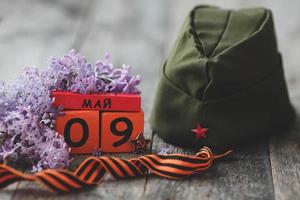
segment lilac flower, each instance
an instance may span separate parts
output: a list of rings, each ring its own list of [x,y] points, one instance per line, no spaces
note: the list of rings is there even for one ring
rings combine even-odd
[[[51,90],[50,92],[44,83],[44,79],[41,76],[40,72],[36,68],[32,67],[31,68],[27,67],[22,75],[18,76],[16,80],[7,83],[6,85],[5,96],[20,105],[26,107],[30,107],[31,111],[37,114],[42,114],[46,112],[50,109],[52,104],[52,100],[50,97]]]
[[[69,154],[70,150],[66,143],[64,142],[63,137],[58,134],[59,133],[55,133],[50,129],[46,129],[45,131],[45,135],[46,135],[43,139],[37,146],[38,150],[39,150],[40,158],[36,165],[33,166],[33,170],[31,171],[41,171],[42,169],[51,168],[62,168],[66,166],[69,166],[70,162],[70,156]]]
[[[39,116],[31,112],[30,108],[18,107],[15,111],[7,112],[0,122],[0,136],[1,140],[0,147],[0,158],[3,162],[14,163],[14,164],[18,163],[24,165],[34,165],[33,170],[40,170],[44,168],[58,168],[67,166],[69,158],[69,149],[65,142],[63,137],[58,135],[54,130],[39,124]]]
[[[166,155],[170,153],[172,149],[172,146],[168,145],[164,145],[160,147],[158,152],[156,153],[162,155]]]
[[[108,54],[106,54],[103,60],[97,61],[94,67],[86,61],[85,57],[77,53],[73,49],[69,53],[62,58],[54,58],[47,73],[47,77],[48,77],[45,81],[48,86],[49,90],[69,91],[87,94],[90,93],[105,93],[109,92],[116,93],[125,93],[129,94],[136,93],[141,93],[137,88],[141,81],[140,76],[130,76],[130,66],[126,65],[123,65],[122,68],[114,68],[110,62],[110,58]]]
[[[98,149],[95,149],[93,153],[92,152],[92,156],[98,157],[102,156],[102,151]]]

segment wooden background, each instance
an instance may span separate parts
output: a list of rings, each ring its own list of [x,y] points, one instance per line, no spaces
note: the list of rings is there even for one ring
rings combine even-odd
[[[179,29],[189,10],[199,3],[208,3],[228,8],[235,8],[255,6],[263,6],[272,9],[274,15],[279,47],[283,55],[286,77],[292,101],[298,114],[300,110],[300,62],[300,2],[296,0],[270,0],[266,1],[256,0],[249,1],[241,0],[200,1],[184,0],[110,0],[47,0],[43,1],[33,0],[0,0],[0,79],[6,80],[14,78],[23,66],[34,65],[41,68],[48,66],[51,56],[61,56],[70,49],[74,48],[84,54],[92,63],[103,56],[106,51],[111,53],[113,62],[117,67],[123,63],[133,65],[133,72],[141,74],[143,81],[141,88],[143,93],[143,107],[147,118],[150,112],[159,76],[160,67],[167,55],[177,35]],[[15,184],[0,193],[0,199],[92,199],[287,199],[296,200],[300,198],[300,120],[298,117],[295,126],[280,137],[236,151],[230,156],[218,162],[207,172],[184,181],[169,181],[150,175],[144,178],[122,181],[116,181],[109,178],[97,188],[87,191],[74,194],[58,195],[51,194],[35,184],[26,182]],[[156,151],[166,144],[153,134],[146,121],[146,131],[147,137],[152,138],[152,151]],[[191,153],[175,147],[171,147],[171,152],[180,152]],[[124,157],[131,157],[135,155],[126,154],[117,156]]]

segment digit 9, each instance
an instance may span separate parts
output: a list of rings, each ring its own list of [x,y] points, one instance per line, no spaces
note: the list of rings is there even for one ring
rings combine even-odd
[[[114,143],[113,144],[114,147],[117,147],[122,145],[127,142],[130,138],[132,134],[133,129],[133,125],[132,121],[125,117],[120,117],[115,119],[111,122],[110,129],[110,130],[113,135],[120,136],[120,137],[123,136],[123,138],[118,141],[117,141]],[[125,130],[118,130],[117,125],[120,123],[125,123],[127,127],[126,128]]]

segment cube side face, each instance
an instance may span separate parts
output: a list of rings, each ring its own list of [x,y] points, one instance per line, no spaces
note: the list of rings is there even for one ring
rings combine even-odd
[[[88,110],[111,111],[116,111],[137,112],[141,110],[141,99],[140,95],[136,94],[114,94],[110,93],[104,94],[80,94],[69,92],[53,91],[51,96],[55,98],[53,105],[56,107],[61,105],[67,110]]]
[[[143,133],[144,129],[144,115],[143,111],[138,112],[102,112],[101,141],[101,152],[109,152],[113,153],[122,152],[131,152],[135,151],[135,146],[129,141],[137,138],[139,133]]]
[[[65,115],[57,117],[56,122],[56,131],[60,134],[64,136],[66,142],[71,148],[71,154],[85,154],[92,153],[99,149],[99,141],[100,137],[99,133],[100,129],[99,111],[65,111]]]

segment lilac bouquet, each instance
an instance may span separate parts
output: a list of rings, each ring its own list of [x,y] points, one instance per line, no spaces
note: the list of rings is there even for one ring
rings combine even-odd
[[[95,66],[93,66],[87,62],[85,58],[81,54],[76,54],[74,50],[72,50],[66,55],[60,59],[53,58],[50,68],[45,75],[46,79],[46,83],[50,90],[59,90],[77,92],[85,94],[90,93],[101,93],[105,92],[116,93],[139,93],[137,87],[141,81],[139,76],[129,76],[130,66],[124,65],[119,69],[114,69],[113,65],[110,62],[109,56],[110,55],[106,54],[104,59],[96,62]]]
[[[45,70],[39,70],[33,67],[25,68],[23,73],[14,80],[6,83],[0,81],[0,162],[16,165],[27,166],[31,166],[33,171],[38,171],[48,168],[60,168],[68,166],[70,161],[69,148],[62,137],[54,130],[55,118],[59,115],[63,115],[62,107],[52,107],[53,100],[50,96],[52,90],[69,91],[86,94],[91,93],[125,93],[129,94],[136,93],[140,93],[137,87],[141,81],[140,76],[130,76],[130,66],[124,65],[120,68],[114,68],[109,59],[109,55],[107,53],[104,59],[96,62],[94,66],[88,63],[85,57],[72,50],[62,58],[53,58],[49,67]]]

